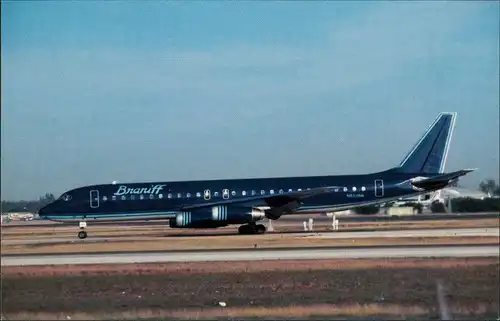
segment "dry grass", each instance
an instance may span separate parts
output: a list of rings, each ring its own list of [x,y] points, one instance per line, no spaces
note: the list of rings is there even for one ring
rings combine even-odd
[[[107,241],[90,243],[83,241],[60,243],[2,244],[2,254],[39,254],[62,253],[91,253],[104,252],[153,251],[188,250],[200,250],[268,248],[341,247],[393,245],[436,245],[459,244],[499,244],[499,238],[495,236],[440,237],[411,237],[393,238],[381,237],[352,239],[348,238],[335,239],[331,238],[301,238],[284,235],[280,236],[274,235],[265,235],[261,236],[232,236],[201,238],[180,238],[156,241],[148,240],[135,240],[127,242],[119,242]]]
[[[165,320],[177,320],[230,319],[234,318],[241,319],[267,318],[291,320],[311,318],[343,319],[350,318],[371,318],[378,316],[394,319],[406,319],[407,315],[424,317],[430,314],[436,314],[435,308],[425,306],[413,305],[381,304],[336,304],[328,305],[321,305],[276,307],[217,308],[197,309],[188,309],[177,311],[166,311],[158,309],[142,309],[111,313],[86,313],[82,312],[66,313],[33,313],[23,312],[10,317],[10,320],[67,320],[68,315],[72,320],[114,320],[147,319],[161,318]],[[483,314],[489,309],[484,305],[480,305],[471,308],[451,307],[450,312],[460,316]]]
[[[486,319],[496,319],[499,309],[498,276],[499,258],[467,259],[325,260],[312,262],[296,261],[278,261],[225,263],[171,263],[165,264],[97,266],[72,266],[52,268],[47,266],[41,271],[31,267],[4,268],[2,302],[4,315],[11,320],[44,320],[65,319],[68,315],[73,319],[120,319],[159,318],[171,320],[188,319],[252,319],[265,317],[275,319],[343,319],[356,317],[389,319],[402,318],[434,319],[438,317],[436,297],[436,280],[440,279],[444,285],[451,311],[455,319],[473,318]],[[227,302],[226,308],[219,307],[218,301]]]

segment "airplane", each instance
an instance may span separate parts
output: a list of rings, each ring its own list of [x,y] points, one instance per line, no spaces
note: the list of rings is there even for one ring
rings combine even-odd
[[[80,231],[77,236],[81,239],[87,238],[87,222],[92,221],[167,220],[170,228],[191,228],[198,229],[217,228],[232,225],[240,225],[237,231],[241,234],[260,234],[266,232],[266,226],[257,222],[263,219],[277,220],[283,215],[306,213],[329,213],[369,205],[374,205],[397,200],[403,197],[417,196],[442,189],[458,178],[471,172],[476,169],[465,169],[445,174],[444,169],[457,114],[456,112],[441,112],[398,166],[379,172],[366,174],[256,178],[153,182],[100,184],[81,187],[64,192],[58,199],[39,210],[40,219],[64,222],[79,222]]]

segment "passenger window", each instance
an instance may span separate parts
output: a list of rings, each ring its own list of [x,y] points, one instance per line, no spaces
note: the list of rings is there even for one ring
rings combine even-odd
[[[356,187],[352,187],[352,191],[354,192],[358,189]]]
[[[288,192],[292,192],[293,190],[294,189],[289,189]]]
[[[170,192],[167,196],[169,199],[172,198],[172,194]]]
[[[218,197],[219,193],[218,192],[214,192],[214,197]]]
[[[121,200],[126,200],[126,196],[124,194],[121,198]]]
[[[103,201],[107,201],[107,196],[103,196],[103,200],[102,198]]]
[[[274,194],[274,190],[270,190],[270,194]]]
[[[242,195],[245,196],[246,195],[246,191],[242,191]]]
[[[113,195],[112,198],[113,202],[114,201],[116,200],[116,196]]]
[[[348,188],[347,190],[347,187],[344,187],[343,190],[345,192],[347,192]]]
[[[283,192],[283,189],[280,189],[279,192],[279,194],[283,194],[284,190]]]
[[[234,196],[236,195],[236,191],[233,190],[231,193],[233,197]]]
[[[191,197],[191,193],[187,193],[186,195],[188,199],[189,198]]]
[[[265,190],[261,190],[261,195],[264,195],[265,194]]]
[[[144,198],[144,196],[142,195],[140,195],[140,200],[143,200]]]
[[[366,191],[366,187],[364,186],[362,186],[361,189],[361,191]]]
[[[196,192],[196,197],[199,197],[197,198],[201,197],[201,193],[199,191],[197,194]]]
[[[177,199],[178,197],[179,199],[182,197],[181,193],[178,193],[177,195]]]
[[[154,195],[152,194],[150,194],[149,197],[149,199],[154,199]]]
[[[160,199],[164,198],[163,197],[163,194],[159,194],[158,197]]]
[[[130,199],[132,200],[135,200],[135,195],[130,195]]]
[[[252,190],[251,193],[252,196],[256,195],[256,191],[254,190]]]

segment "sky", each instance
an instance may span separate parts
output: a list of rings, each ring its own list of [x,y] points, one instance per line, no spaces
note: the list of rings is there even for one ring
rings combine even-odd
[[[35,199],[49,191],[58,195],[67,190],[84,185],[121,182],[316,175],[357,174],[382,170],[398,165],[440,111],[457,111],[458,115],[446,167],[450,171],[466,168],[479,168],[462,180],[462,185],[476,189],[480,180],[499,177],[499,2],[427,1],[423,2],[259,1],[187,1],[127,1],[1,1],[1,107],[1,168],[2,200]]]

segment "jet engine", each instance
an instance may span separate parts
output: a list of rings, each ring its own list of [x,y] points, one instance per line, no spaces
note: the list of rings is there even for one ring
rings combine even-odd
[[[175,218],[169,219],[169,226],[172,228],[216,228],[221,227],[229,225],[224,222],[212,220],[212,216],[209,210],[205,210],[203,211],[197,211],[193,212],[189,211],[186,211],[176,214]]]
[[[233,224],[235,225],[252,223],[262,219],[265,217],[265,213],[257,209],[246,207],[213,206],[212,208],[204,209],[203,210],[189,211],[182,212],[177,214],[176,217],[169,220],[169,226],[172,228],[214,228],[221,227]]]

